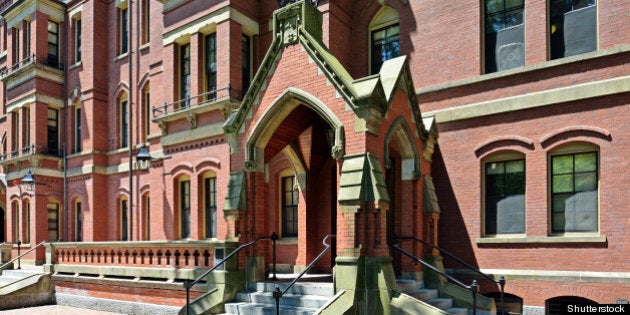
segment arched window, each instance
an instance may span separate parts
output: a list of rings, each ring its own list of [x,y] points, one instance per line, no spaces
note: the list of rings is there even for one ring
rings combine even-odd
[[[558,234],[580,232],[598,232],[599,221],[598,204],[599,153],[597,146],[586,143],[576,143],[563,146],[550,151],[549,157],[550,214],[551,234]]]
[[[370,39],[370,66],[369,73],[374,74],[378,73],[384,61],[400,56],[399,33],[400,33],[399,16],[395,10],[387,6],[385,6],[379,10],[371,22],[369,27]]]
[[[523,154],[515,151],[507,151],[498,153],[486,158],[482,161],[483,183],[483,219],[484,235],[517,234],[525,233],[525,158]]]
[[[79,242],[83,241],[83,221],[82,204],[80,200],[76,200],[74,204],[75,210],[75,241]]]
[[[205,238],[217,238],[217,182],[216,173],[208,172],[203,178],[203,203],[204,207],[205,229]]]
[[[129,223],[128,218],[129,206],[127,196],[120,197],[119,206],[119,213],[120,241],[129,241]]]
[[[150,203],[151,205],[150,195],[149,193],[145,193],[142,197],[142,201],[143,205],[142,207],[143,211],[144,229],[144,239],[148,241],[149,240],[151,239],[151,210]]]
[[[178,194],[180,233],[180,239],[187,239],[191,238],[191,184],[190,177],[186,175],[179,177],[178,184]]]
[[[142,90],[143,115],[143,119],[142,130],[143,128],[142,137],[142,142],[146,142],[150,133],[150,127],[152,114],[150,100],[150,86],[148,82]]]
[[[118,101],[119,115],[118,114],[119,124],[119,147],[124,148],[128,147],[129,124],[128,115],[130,108],[128,100],[128,95],[124,92],[120,97]]]
[[[574,307],[577,306],[594,305],[598,303],[589,299],[577,296],[561,296],[549,299],[545,301],[546,315],[556,315],[567,314],[568,308],[570,305]],[[575,311],[579,314],[580,312]]]
[[[292,170],[284,170],[279,175],[279,179],[280,185],[279,190],[280,194],[281,216],[281,223],[282,237],[298,237],[298,210],[299,194],[295,177],[295,175]]]

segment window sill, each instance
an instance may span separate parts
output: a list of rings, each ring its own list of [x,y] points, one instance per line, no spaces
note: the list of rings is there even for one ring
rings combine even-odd
[[[124,59],[128,56],[128,51],[127,53],[121,54],[117,56],[114,58],[114,62],[117,62]]]
[[[68,68],[68,70],[72,70],[81,66],[82,66],[82,61],[79,61],[75,63]]]
[[[579,236],[536,236],[514,237],[505,236],[491,237],[481,237],[476,239],[476,243],[479,245],[488,244],[537,244],[560,243],[606,243],[608,238],[604,235],[589,235]]]
[[[139,47],[139,49],[137,50],[142,51],[149,48],[150,46],[150,42],[148,42],[143,44]]]

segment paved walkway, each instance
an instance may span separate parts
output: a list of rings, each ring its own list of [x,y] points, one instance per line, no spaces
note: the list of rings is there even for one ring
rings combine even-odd
[[[78,308],[66,306],[54,305],[49,305],[47,306],[43,306],[26,308],[9,310],[4,311],[0,311],[0,314],[21,315],[41,315],[39,314],[48,315],[50,314],[55,315],[69,315],[73,314],[90,315],[118,315],[121,313],[117,313],[98,311]]]

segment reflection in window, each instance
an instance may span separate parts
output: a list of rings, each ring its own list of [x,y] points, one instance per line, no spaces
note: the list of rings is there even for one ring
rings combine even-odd
[[[525,161],[522,159],[512,161],[490,162],[485,164],[485,234],[489,235],[500,234],[525,233]]]
[[[549,24],[550,40],[550,56],[552,60],[597,50],[597,21],[596,0],[551,0],[549,6],[550,26]]]
[[[398,24],[394,24],[372,31],[371,38],[371,74],[375,74],[379,72],[384,61],[400,56],[399,37],[400,28]]]
[[[298,237],[298,191],[294,189],[294,176],[288,176],[281,179],[282,185],[282,235],[285,237]]]
[[[598,160],[596,152],[551,156],[551,210],[552,233],[577,232],[594,232],[598,230]]]

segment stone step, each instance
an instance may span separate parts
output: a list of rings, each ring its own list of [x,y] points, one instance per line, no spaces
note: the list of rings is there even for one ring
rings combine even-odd
[[[415,298],[422,301],[427,301],[433,299],[438,298],[438,290],[434,289],[420,288],[422,289],[417,289],[406,293],[406,294]]]
[[[332,283],[308,282],[298,282],[291,287],[287,293],[288,294],[296,294],[313,295],[330,297],[334,296],[334,288]],[[281,289],[279,290],[284,290],[288,287],[289,283],[281,282],[258,282],[256,285],[256,291],[261,292],[272,292],[276,290],[276,285]]]
[[[264,304],[254,303],[238,302],[236,303],[226,303],[225,308],[226,314],[243,315],[276,315],[276,309],[275,305]],[[281,315],[312,315],[318,310],[313,308],[296,307],[292,306],[280,305],[279,309]]]
[[[452,315],[468,315],[468,309],[464,308],[451,308],[444,310],[448,313]]]
[[[329,301],[329,297],[318,296],[316,295],[310,295],[290,294],[286,293],[280,300],[280,305],[282,306],[301,307],[318,309]],[[275,306],[275,300],[272,292],[239,292],[237,294],[236,301],[259,304],[266,304]]]
[[[408,292],[424,288],[424,283],[423,281],[419,281],[406,279],[397,279],[397,282],[398,290],[402,292]]]
[[[2,272],[2,276],[5,276],[17,278],[25,278],[29,276],[40,274],[44,273],[42,272],[41,272],[33,270],[3,270]]]
[[[433,306],[443,310],[449,309],[454,307],[453,306],[452,299],[442,298],[436,298],[425,301],[426,302]]]

